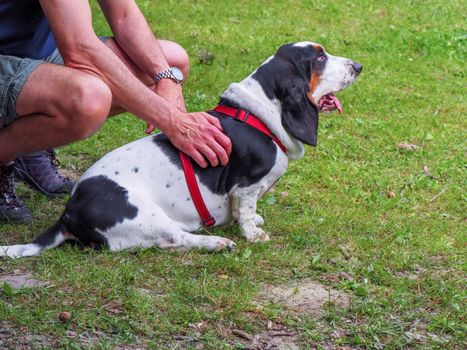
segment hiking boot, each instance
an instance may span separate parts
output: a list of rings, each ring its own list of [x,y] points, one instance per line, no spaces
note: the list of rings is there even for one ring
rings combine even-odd
[[[8,165],[4,165],[0,163],[0,222],[7,222],[32,223],[32,214],[24,205],[16,195],[14,177],[13,173],[15,165],[12,163]]]
[[[70,193],[76,182],[59,174],[57,166],[58,167],[59,164],[55,157],[55,151],[41,151],[23,155],[15,159],[15,166],[14,173],[17,179],[21,180],[39,192],[50,197],[54,197]]]

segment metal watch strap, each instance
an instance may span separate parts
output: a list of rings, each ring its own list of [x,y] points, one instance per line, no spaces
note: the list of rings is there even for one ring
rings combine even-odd
[[[154,76],[154,81],[157,82],[158,82],[163,79],[168,79],[166,78],[172,79],[175,81],[176,81],[175,76],[174,78],[173,74],[170,67],[169,69],[166,70],[159,73]]]

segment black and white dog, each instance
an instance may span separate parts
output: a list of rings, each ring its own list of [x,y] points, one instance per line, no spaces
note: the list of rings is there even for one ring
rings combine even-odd
[[[256,212],[256,201],[285,173],[289,160],[299,159],[304,153],[303,143],[313,146],[317,145],[318,111],[341,109],[340,103],[333,94],[347,87],[356,80],[363,66],[349,59],[329,55],[320,45],[310,42],[301,42],[283,46],[242,82],[231,84],[221,97],[220,105],[247,110],[263,122],[286,149],[286,153],[269,137],[252,127],[217,112],[209,112],[219,119],[226,134],[231,138],[233,144],[229,162],[225,167],[205,168],[194,166],[201,193],[211,214],[219,225],[236,220],[245,239],[253,242],[269,240],[269,236],[259,227],[264,221]],[[137,247],[173,248],[187,250],[196,248],[217,251],[234,248],[235,244],[231,239],[193,233],[203,226],[186,184],[178,152],[163,133],[144,138],[123,146],[109,153],[86,171],[77,184],[63,214],[52,227],[29,244],[0,246],[0,256],[16,257],[38,255],[42,250],[55,247],[68,239],[76,239],[84,245],[96,248],[108,247],[112,251]]]

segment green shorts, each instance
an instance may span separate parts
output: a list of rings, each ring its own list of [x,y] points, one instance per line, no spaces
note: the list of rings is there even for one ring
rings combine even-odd
[[[21,58],[13,56],[1,55],[0,53],[0,128],[2,128],[13,122],[18,117],[16,113],[16,105],[18,97],[22,89],[32,72],[42,63],[63,64],[63,60],[57,48],[52,54],[41,60],[37,60],[28,58]],[[107,37],[98,37],[104,42],[109,38]]]
[[[56,64],[63,64],[63,60],[57,49],[53,53],[42,60],[36,60],[28,58],[21,58],[13,56],[0,55],[0,128],[10,124],[13,120],[17,118],[16,109],[16,102],[21,90],[31,74],[39,65],[45,62]]]

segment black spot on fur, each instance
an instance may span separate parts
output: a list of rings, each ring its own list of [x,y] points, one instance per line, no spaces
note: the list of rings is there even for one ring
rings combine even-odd
[[[67,228],[68,232],[72,234],[86,245],[95,244],[97,248],[107,245],[107,239],[98,231],[105,231],[117,224],[121,223],[126,219],[134,219],[138,213],[138,209],[128,201],[128,195],[127,190],[105,176],[102,175],[89,178],[80,183],[72,197],[71,197],[59,222]]]
[[[131,170],[135,173],[138,173],[139,169],[138,167],[134,168]]]
[[[119,171],[115,171],[114,175],[115,173],[115,175],[119,175]]]

